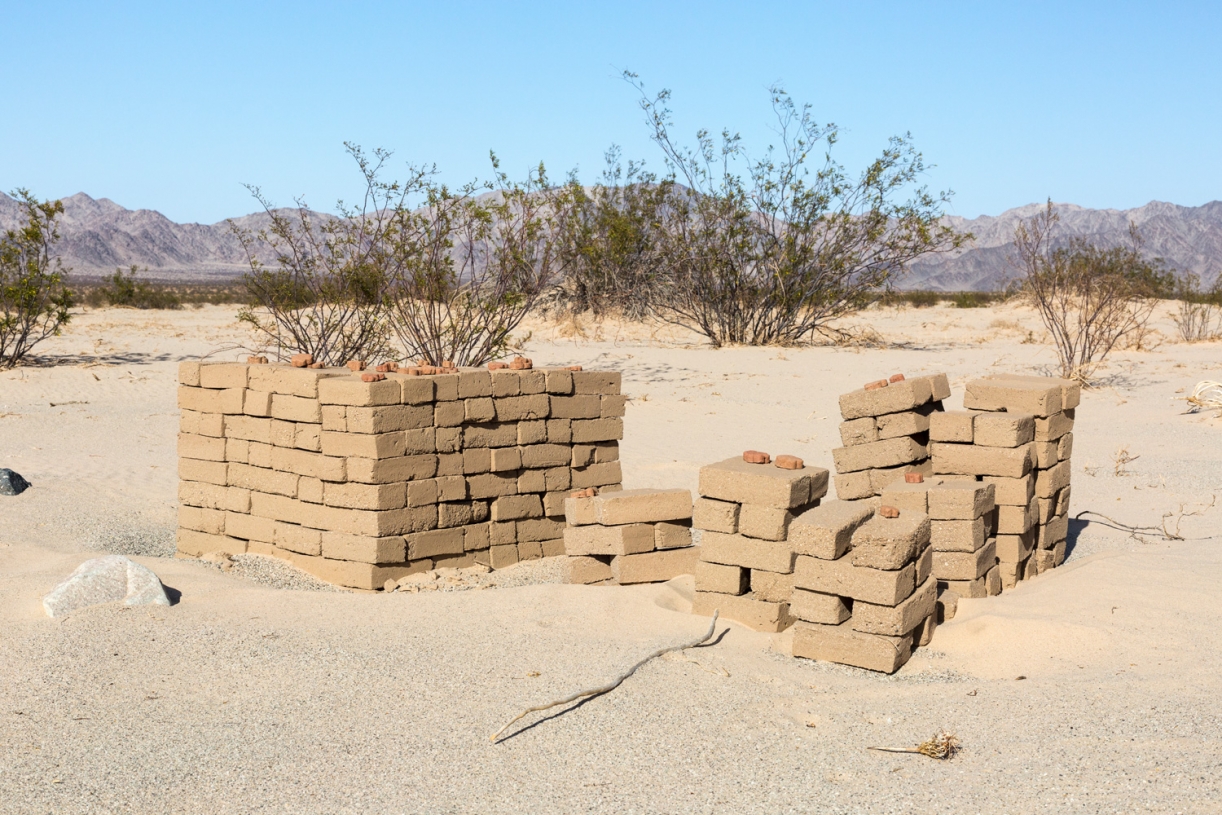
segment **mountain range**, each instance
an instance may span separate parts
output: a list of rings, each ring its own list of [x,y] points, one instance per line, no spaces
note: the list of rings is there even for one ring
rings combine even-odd
[[[60,220],[61,240],[56,250],[76,276],[96,278],[133,265],[148,268],[147,278],[177,282],[216,282],[235,278],[248,270],[245,253],[226,221],[214,224],[177,224],[154,210],[129,210],[110,200],[80,193],[63,199],[65,212]],[[1199,275],[1205,285],[1211,285],[1222,271],[1222,201],[1213,201],[1197,208],[1157,202],[1129,210],[1091,209],[1069,204],[1054,204],[1061,218],[1056,237],[1060,242],[1076,235],[1110,247],[1127,243],[1129,222],[1137,225],[1145,241],[1144,252],[1163,259],[1169,267]],[[1020,220],[1036,214],[1044,204],[1029,204],[1000,214],[969,219],[948,215],[947,222],[958,230],[971,232],[975,237],[969,246],[950,254],[925,257],[914,262],[901,284],[901,288],[949,291],[986,291],[999,289],[1017,274],[1011,263],[1013,231]],[[14,228],[21,221],[18,202],[0,192],[0,229]],[[256,230],[270,223],[266,212],[231,219],[243,229]]]

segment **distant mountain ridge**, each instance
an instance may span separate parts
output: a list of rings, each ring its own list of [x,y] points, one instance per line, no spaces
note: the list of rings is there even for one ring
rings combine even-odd
[[[184,282],[218,281],[235,278],[248,270],[245,253],[225,221],[214,224],[177,224],[154,210],[129,210],[108,199],[95,199],[82,192],[62,200],[66,211],[59,224],[62,238],[57,251],[77,276],[97,277],[134,264],[148,269],[150,278]],[[1090,209],[1070,204],[1053,204],[1062,218],[1056,236],[1061,241],[1077,235],[1107,246],[1126,244],[1130,220],[1137,225],[1144,237],[1146,254],[1163,258],[1171,268],[1197,273],[1208,286],[1222,273],[1222,201],[1214,201],[1199,207],[1185,207],[1157,201],[1130,210]],[[1011,266],[1011,243],[1018,220],[1034,215],[1044,205],[1030,204],[997,215],[966,219],[951,215],[945,220],[957,229],[975,234],[974,244],[953,254],[918,259],[901,283],[902,288],[951,291],[999,289],[1018,272]],[[17,202],[0,192],[0,230],[18,225],[20,212]],[[243,228],[256,230],[270,223],[267,214],[261,212],[232,219]]]

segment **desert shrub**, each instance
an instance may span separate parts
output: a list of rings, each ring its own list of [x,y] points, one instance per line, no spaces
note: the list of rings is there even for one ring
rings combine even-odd
[[[1057,351],[1061,376],[1085,381],[1123,339],[1143,335],[1159,297],[1168,296],[1175,277],[1163,269],[1160,261],[1143,258],[1140,237],[1135,227],[1130,227],[1131,246],[1104,248],[1080,238],[1071,238],[1065,246],[1054,247],[1050,238],[1058,217],[1049,201],[1044,211],[1017,225],[1014,244],[1024,280],[1024,292],[1041,317]]]
[[[63,283],[68,271],[53,253],[60,236],[56,222],[64,210],[61,201],[38,201],[24,188],[10,193],[18,202],[24,216],[24,224],[15,229],[6,230],[0,242],[0,368],[10,368],[22,362],[31,349],[47,338],[57,335],[70,318],[69,310],[73,303],[71,292]]]
[[[975,292],[961,292],[954,295],[952,302],[955,308],[979,308],[987,305],[987,301]]]
[[[908,291],[902,293],[902,301],[916,308],[927,308],[935,306],[942,300],[942,296],[938,292],[928,291]]]
[[[1171,315],[1182,340],[1186,342],[1196,342],[1217,339],[1222,336],[1222,275],[1209,291],[1201,291],[1199,277],[1194,274],[1182,274],[1177,281],[1174,295],[1177,302],[1176,310]]]
[[[829,322],[862,309],[903,272],[908,262],[926,253],[956,249],[968,236],[958,234],[939,220],[950,193],[932,194],[922,187],[912,188],[927,167],[906,136],[893,138],[881,155],[855,179],[829,157],[839,133],[835,125],[816,125],[808,106],[798,107],[781,88],[771,89],[780,147],[751,160],[737,135],[724,130],[718,140],[704,130],[698,131],[696,149],[679,147],[672,138],[668,90],[648,98],[634,74],[625,75],[641,92],[641,106],[676,181],[666,198],[657,247],[668,278],[654,310],[665,320],[703,334],[713,343],[788,344],[805,341],[820,333],[831,334]]]
[[[100,293],[111,306],[141,309],[176,310],[182,307],[182,301],[173,290],[163,286],[154,286],[136,278],[139,268],[133,264],[126,274],[120,269],[110,276],[100,288]]]
[[[326,365],[340,365],[350,360],[373,358],[387,353],[390,334],[386,305],[394,237],[407,213],[405,201],[424,187],[430,171],[413,167],[406,183],[381,181],[380,172],[390,153],[380,150],[367,157],[357,145],[346,144],[363,177],[364,187],[360,204],[351,206],[338,202],[338,215],[314,217],[303,199],[296,199],[296,210],[277,210],[255,185],[247,187],[271,219],[270,226],[253,234],[230,221],[230,227],[245,249],[250,270],[244,278],[250,304],[239,312],[239,319],[249,325],[268,347],[282,356],[307,352]],[[269,251],[276,259],[271,267],[259,260],[260,250]]]

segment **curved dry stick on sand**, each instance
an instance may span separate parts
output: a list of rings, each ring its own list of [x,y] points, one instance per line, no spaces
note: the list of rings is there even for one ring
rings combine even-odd
[[[613,690],[645,664],[654,659],[671,652],[685,650],[702,644],[712,638],[720,610],[715,610],[708,631],[701,637],[688,643],[662,648],[652,653],[606,684],[595,688],[578,692],[561,699],[542,705],[528,708],[513,718],[488,739],[494,743],[512,725],[531,713],[545,710],[572,702],[580,698],[596,696]]]

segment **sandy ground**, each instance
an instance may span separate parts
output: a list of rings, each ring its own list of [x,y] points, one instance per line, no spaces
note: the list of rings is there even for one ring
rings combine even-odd
[[[615,675],[646,651],[702,634],[708,620],[685,613],[690,582],[635,588],[578,587],[545,583],[480,591],[384,595],[316,591],[271,569],[223,572],[202,563],[173,559],[177,360],[212,353],[232,360],[247,339],[225,307],[172,313],[101,310],[80,315],[64,336],[46,344],[44,365],[0,373],[0,465],[18,470],[36,485],[19,498],[0,498],[0,812],[701,812],[1217,812],[1222,805],[1222,554],[1218,506],[1195,516],[1222,487],[1222,420],[1186,413],[1182,397],[1200,378],[1222,379],[1219,344],[1172,344],[1116,354],[1099,387],[1084,394],[1075,431],[1073,515],[1088,509],[1132,525],[1167,525],[1186,539],[1135,538],[1088,516],[1073,524],[1067,565],[995,598],[970,602],[894,677],[785,657],[786,639],[721,625],[715,644],[651,663],[614,692],[561,713],[527,718],[496,746],[487,737],[519,710]],[[882,338],[878,346],[711,350],[679,332],[658,327],[536,324],[527,350],[537,363],[620,368],[630,401],[622,451],[626,486],[695,486],[699,466],[751,447],[829,467],[837,436],[836,395],[889,373],[947,372],[959,406],[965,380],[988,371],[1041,372],[1053,359],[1031,312],[1008,307],[871,311],[856,321]],[[42,615],[39,597],[99,549],[136,555],[182,597],[171,609],[93,608],[56,621]],[[911,746],[943,728],[959,735],[964,750],[949,762],[867,751],[868,746]],[[537,571],[506,583],[537,583],[556,573],[544,563]],[[1121,448],[1136,460],[1117,468]]]

